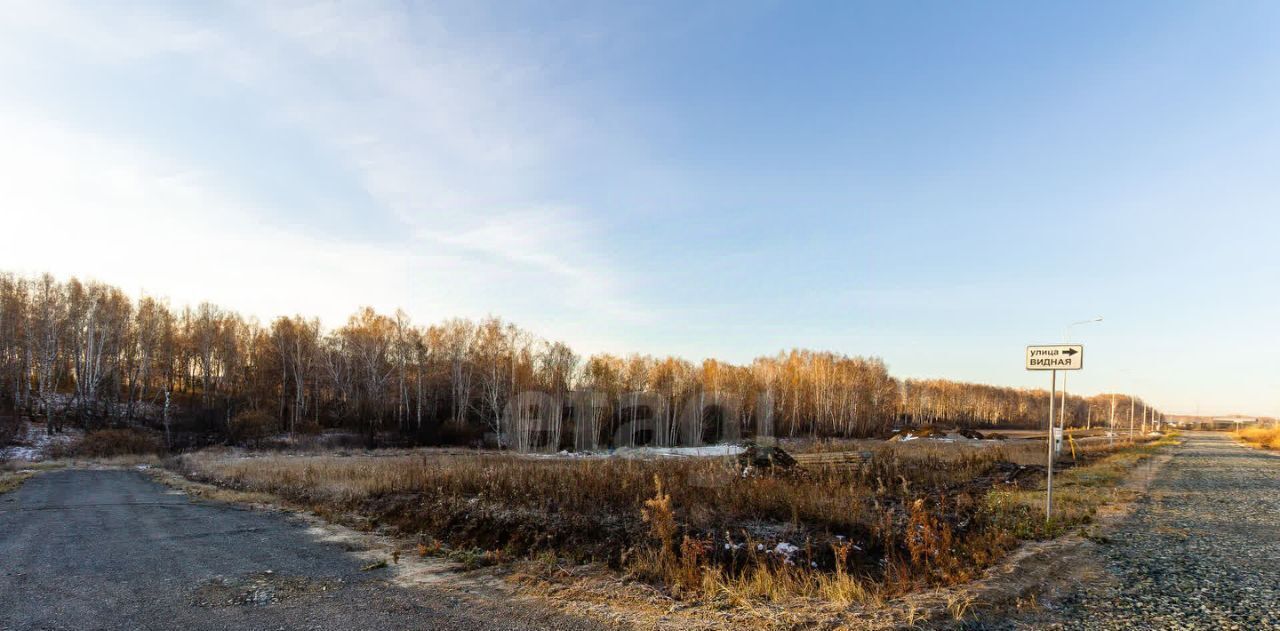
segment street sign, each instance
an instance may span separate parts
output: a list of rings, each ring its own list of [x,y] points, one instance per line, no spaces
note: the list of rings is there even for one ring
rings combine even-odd
[[[1083,345],[1042,345],[1026,347],[1026,370],[1079,370],[1083,368]]]
[[[1083,366],[1083,345],[1059,344],[1061,345],[1039,345],[1026,347],[1025,366],[1027,370],[1051,371],[1051,386],[1049,400],[1048,441],[1045,514],[1047,523],[1051,518],[1053,499],[1053,472],[1054,456],[1061,452],[1063,438],[1064,414],[1059,412],[1059,423],[1055,425],[1055,401],[1057,397],[1057,370],[1081,370]],[[1064,384],[1063,403],[1065,407],[1065,388],[1066,374],[1063,378]]]

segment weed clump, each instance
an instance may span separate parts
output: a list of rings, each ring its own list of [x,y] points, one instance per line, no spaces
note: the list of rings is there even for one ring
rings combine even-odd
[[[279,422],[272,416],[262,411],[250,410],[239,414],[228,422],[228,432],[233,442],[250,446],[258,446],[265,439],[279,430]]]
[[[74,456],[85,458],[109,458],[122,456],[155,455],[162,453],[163,447],[157,437],[150,433],[134,429],[104,429],[90,432],[73,448]]]

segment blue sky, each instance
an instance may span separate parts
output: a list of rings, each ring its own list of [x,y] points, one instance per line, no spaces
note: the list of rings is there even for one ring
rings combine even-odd
[[[0,48],[0,208],[15,235],[0,250],[2,269],[93,277],[182,303],[210,299],[260,318],[301,311],[336,325],[358,305],[406,309],[419,322],[495,313],[583,351],[638,352],[741,360],[798,346],[882,356],[896,374],[1040,387],[1044,377],[1021,370],[1023,345],[1060,340],[1065,324],[1102,314],[1105,322],[1075,328],[1071,335],[1087,345],[1087,369],[1071,377],[1072,391],[1135,390],[1169,411],[1280,414],[1280,297],[1280,159],[1280,5],[1273,3],[790,3],[750,2],[590,3],[469,1],[456,3],[4,3]]]

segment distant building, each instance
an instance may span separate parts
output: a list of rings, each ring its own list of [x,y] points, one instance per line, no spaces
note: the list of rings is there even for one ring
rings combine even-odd
[[[1258,424],[1259,419],[1255,417],[1233,416],[1227,416],[1223,417],[1214,417],[1212,420],[1213,424],[1213,429],[1219,429],[1234,430],[1239,429],[1244,426],[1249,426]]]
[[[1234,430],[1247,426],[1259,425],[1264,420],[1254,417],[1237,415],[1219,416],[1214,417],[1206,416],[1176,415],[1168,415],[1167,422],[1171,425],[1178,428],[1211,430]]]

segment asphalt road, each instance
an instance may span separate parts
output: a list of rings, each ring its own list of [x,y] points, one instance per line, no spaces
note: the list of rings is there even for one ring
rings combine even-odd
[[[472,598],[445,588],[399,588],[385,581],[385,570],[360,571],[365,562],[335,544],[316,542],[298,520],[282,515],[210,503],[195,503],[133,471],[65,470],[39,474],[14,492],[0,496],[0,629],[597,629],[596,624],[526,604]]]

